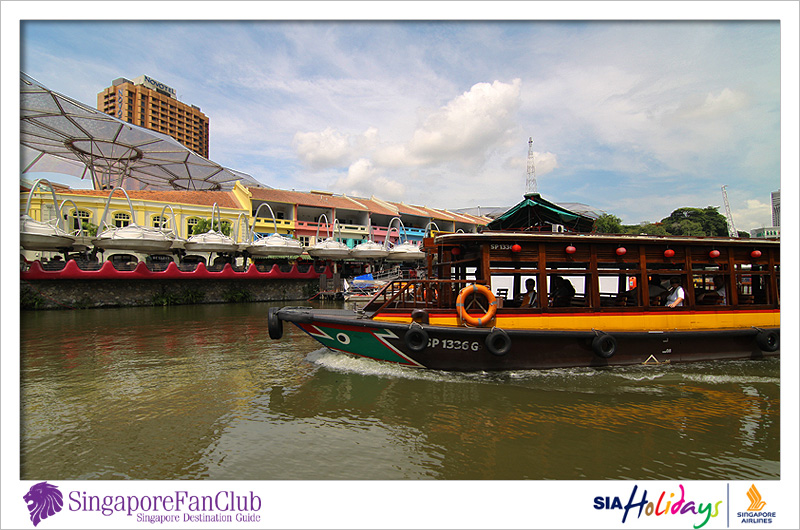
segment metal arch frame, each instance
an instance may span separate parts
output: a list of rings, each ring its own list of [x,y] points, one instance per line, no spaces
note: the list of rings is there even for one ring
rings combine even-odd
[[[39,153],[22,171],[34,171],[38,162],[45,157],[53,157],[70,162],[80,162],[87,168],[80,174],[81,179],[90,171],[94,189],[122,187],[129,182],[136,182],[132,189],[229,190],[237,180],[250,186],[260,186],[258,182],[246,173],[229,169],[202,157],[184,146],[168,135],[140,127],[99,111],[68,97],[48,89],[22,72],[20,78],[21,118],[21,145]],[[104,146],[110,146],[110,153],[104,153]],[[92,125],[97,125],[98,132],[92,132]],[[88,143],[89,149],[82,146],[82,142]]]

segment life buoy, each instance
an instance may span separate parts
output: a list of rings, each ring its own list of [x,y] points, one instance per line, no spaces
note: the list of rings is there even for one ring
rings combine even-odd
[[[776,331],[760,330],[756,336],[756,343],[761,350],[767,352],[776,352],[779,348],[779,335]]]
[[[278,308],[274,307],[270,307],[268,310],[268,330],[270,338],[274,340],[277,340],[281,338],[283,333],[283,327],[282,320],[277,316]]]
[[[478,284],[474,284],[465,287],[460,291],[456,301],[456,308],[459,318],[471,326],[479,327],[489,323],[495,316],[497,309],[497,299],[486,286]],[[471,293],[480,293],[484,295],[489,302],[489,308],[485,314],[480,317],[474,317],[468,314],[464,305],[464,299]]]
[[[487,336],[485,340],[485,344],[488,350],[493,354],[499,356],[507,354],[511,348],[511,339],[507,333],[503,330],[495,327]]]
[[[405,334],[404,339],[406,346],[411,350],[415,352],[422,352],[427,346],[429,339],[427,331],[420,327],[411,327]]]
[[[607,359],[613,356],[616,350],[617,345],[616,340],[613,336],[603,333],[594,337],[592,341],[592,348],[595,354],[603,358]]]

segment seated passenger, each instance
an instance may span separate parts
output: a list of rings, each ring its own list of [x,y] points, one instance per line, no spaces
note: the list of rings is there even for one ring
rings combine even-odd
[[[648,280],[648,288],[651,305],[663,305],[667,291],[662,285],[660,276],[657,274],[652,274]]]
[[[667,306],[673,308],[682,306],[685,299],[685,291],[681,286],[679,277],[675,276],[670,279],[670,290],[668,291],[667,302]]]
[[[698,302],[705,305],[727,305],[728,303],[726,290],[723,277],[718,275],[713,277],[714,290],[702,293],[697,296]]]
[[[526,289],[527,291],[523,297],[521,307],[533,307],[537,304],[538,296],[537,292],[535,290],[535,280],[532,278],[528,278],[525,283]]]
[[[570,307],[572,299],[575,294],[574,286],[567,280],[560,276],[554,276],[552,283],[552,290],[551,292],[553,307]]]

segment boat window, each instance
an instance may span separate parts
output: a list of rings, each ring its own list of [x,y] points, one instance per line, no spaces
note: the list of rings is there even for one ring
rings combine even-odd
[[[599,303],[601,307],[619,307],[642,306],[642,299],[637,284],[640,273],[637,263],[598,263],[598,272]]]
[[[739,304],[750,304],[761,305],[774,304],[777,300],[776,294],[774,293],[771,285],[769,269],[768,265],[759,265],[742,264],[737,265],[736,278],[736,291]]]
[[[726,266],[714,265],[700,265],[694,264],[692,274],[692,284],[696,304],[703,306],[729,305],[731,303],[729,294],[730,292],[730,275]]]
[[[590,292],[591,276],[588,272],[590,263],[579,261],[548,261],[546,265],[547,271],[547,281],[548,307],[556,308],[575,307],[583,307],[592,304],[588,294]]]

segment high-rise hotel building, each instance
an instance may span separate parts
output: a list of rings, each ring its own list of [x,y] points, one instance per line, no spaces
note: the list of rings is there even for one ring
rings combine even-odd
[[[97,106],[98,110],[133,124],[169,135],[188,148],[205,158],[209,158],[209,119],[197,106],[184,103],[178,100],[174,89],[143,74],[132,81],[124,78],[118,78],[112,82],[112,86],[105,89],[97,95]]]

